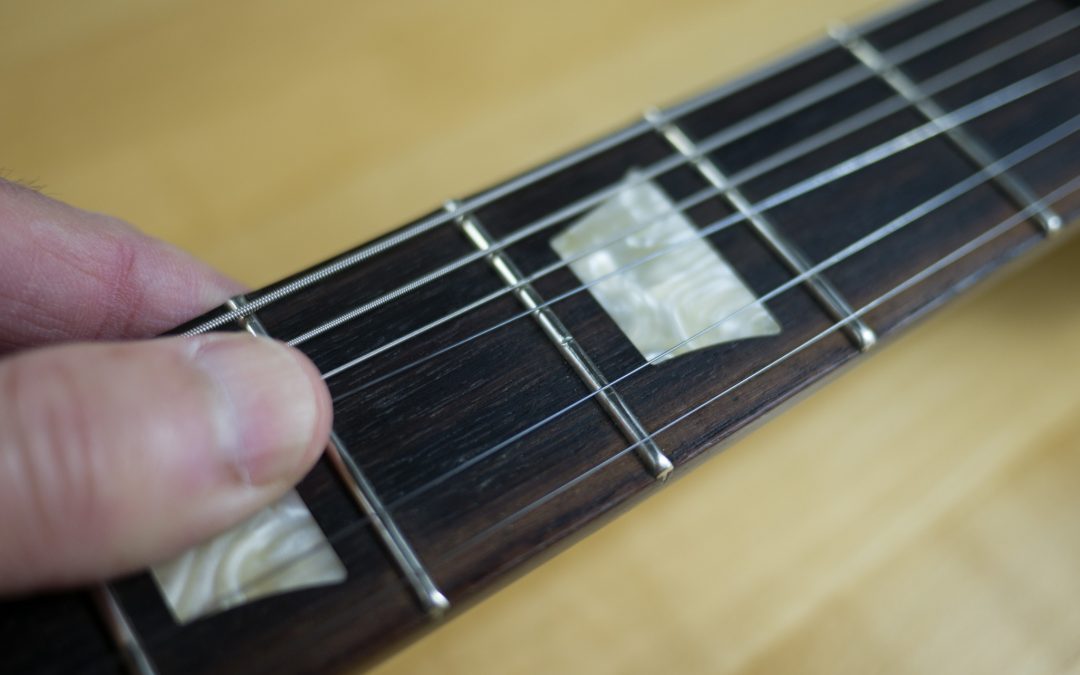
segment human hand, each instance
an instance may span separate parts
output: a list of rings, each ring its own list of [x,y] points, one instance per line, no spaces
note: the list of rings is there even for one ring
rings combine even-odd
[[[115,218],[79,210],[0,179],[0,594],[93,581],[133,570],[167,558],[250,515],[283,494],[306,473],[326,444],[332,411],[329,395],[315,367],[299,352],[280,343],[239,333],[143,341],[219,304],[241,290],[236,284],[175,248],[140,234]]]

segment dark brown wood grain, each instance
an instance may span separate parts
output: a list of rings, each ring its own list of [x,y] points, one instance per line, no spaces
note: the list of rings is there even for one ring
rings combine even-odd
[[[616,427],[529,316],[486,330],[522,312],[510,294],[328,379],[335,401],[335,428],[454,607],[466,605],[657,486]],[[315,672],[376,659],[401,641],[433,626],[324,459],[299,486],[300,493],[349,570],[342,585],[284,594],[178,627],[146,573],[112,585],[160,673]],[[648,429],[680,470],[856,357],[859,353],[801,285],[782,293],[766,304],[783,328],[779,335],[719,345],[650,366],[570,272],[563,268],[535,282],[544,298],[567,297],[551,306]],[[816,263],[972,174],[977,168],[946,138],[935,138],[770,210],[769,217]],[[824,272],[855,308],[862,307],[1019,210],[1007,195],[988,182]],[[446,224],[259,310],[257,316],[273,336],[287,340],[475,250],[453,224]],[[0,672],[117,671],[119,662],[85,595],[72,593],[0,604],[0,633],[15,649],[0,650]],[[503,287],[482,259],[299,345],[326,372]],[[660,136],[647,132],[487,205],[476,214],[496,237],[510,236],[522,227],[669,155],[670,148]],[[867,314],[866,319],[885,339],[943,301],[1045,240],[1035,223],[1025,222]],[[699,141],[858,63],[845,50],[834,46],[739,88],[677,121]],[[886,84],[872,78],[711,152],[715,164],[733,174],[856,111],[893,96]],[[1080,77],[1074,76],[974,121],[968,126],[1000,157],[1080,113]],[[906,108],[742,185],[750,200],[759,200],[927,121],[917,110]],[[911,61],[904,70],[918,82],[1068,10],[1070,3],[1041,0]],[[940,104],[953,110],[1077,53],[1080,31],[1073,31],[940,94]],[[760,297],[793,277],[745,223],[735,223],[707,237]],[[1046,194],[1080,172],[1080,140],[1075,136],[1016,168],[1037,194]],[[874,30],[868,40],[884,49],[908,40],[978,4],[967,0],[944,0]],[[548,242],[570,219],[506,248],[527,275],[558,261]],[[657,179],[674,201],[707,187],[696,170],[683,166]],[[718,195],[686,211],[697,227],[706,227],[734,213]],[[1080,213],[1080,199],[1074,195],[1058,206],[1070,220]],[[256,299],[290,280],[248,296]]]

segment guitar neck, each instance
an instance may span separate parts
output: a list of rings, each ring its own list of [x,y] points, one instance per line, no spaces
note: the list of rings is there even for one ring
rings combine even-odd
[[[128,656],[159,672],[312,671],[376,658],[646,494],[784,403],[1008,262],[1047,244],[1080,212],[1080,10],[1061,0],[944,1],[911,7],[857,29],[833,29],[831,37],[762,72],[668,109],[523,176],[449,205],[372,242],[199,317],[174,331],[247,330],[296,344],[321,368],[335,401],[334,443],[297,491],[346,571],[344,581],[250,602],[180,625],[149,573],[110,584],[104,617],[81,593],[20,601],[4,608],[0,624],[17,636],[35,627],[15,671],[43,666],[115,671]],[[64,645],[53,664],[30,659],[35,641]],[[131,629],[119,646],[106,627]]]

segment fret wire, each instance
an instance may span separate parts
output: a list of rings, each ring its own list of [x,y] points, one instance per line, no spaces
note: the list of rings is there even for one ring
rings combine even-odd
[[[1065,60],[989,94],[949,113],[944,117],[929,121],[750,205],[751,210],[756,213],[768,211],[857,171],[945,133],[949,130],[999,108],[1080,71],[1080,55]],[[743,212],[736,212],[696,231],[692,236],[678,240],[645,256],[545,301],[539,306],[547,307],[590,288],[596,284],[644,264],[682,246],[745,221],[747,217]],[[333,400],[338,401],[394,377],[522,318],[531,312],[518,312],[499,322],[417,359],[386,374],[368,381],[336,396]],[[324,381],[349,369],[369,358],[363,355],[322,373]]]
[[[765,244],[789,271],[798,274],[804,273],[811,264],[802,249],[775,224],[771,218],[759,210],[754,209],[750,201],[738,186],[732,185],[730,177],[715,164],[686,133],[678,124],[662,121],[647,114],[646,117],[674,148],[694,165],[700,175],[718,190],[726,203],[744,216],[745,221],[760,241]],[[850,315],[851,309],[844,295],[824,276],[814,275],[807,278],[805,285],[806,289],[825,311],[835,320]],[[876,332],[864,322],[858,321],[848,325],[848,336],[859,351],[869,351],[877,342]]]
[[[868,125],[906,107],[909,102],[901,96],[895,95],[822,131],[787,149],[758,161],[732,176],[731,184],[737,187],[778,166]],[[688,164],[686,158],[676,153],[644,168],[627,181],[608,186],[542,217],[500,240],[495,248],[501,250],[580,213],[626,189]],[[297,346],[480,259],[476,254],[469,254],[422,276],[385,295],[380,296],[305,332],[289,341],[290,345]],[[439,325],[516,289],[506,287],[493,292],[433,322]],[[665,208],[664,212],[691,207],[721,192],[710,186],[672,207]],[[703,155],[712,152],[733,139],[724,130],[709,136],[699,143]],[[1018,42],[1014,48],[993,54],[977,72],[984,70],[1008,58],[1005,54],[1011,52],[1015,55],[1025,52],[1023,45],[1030,45],[1030,39]],[[357,359],[357,363],[415,336],[411,335],[379,347]],[[1061,26],[1067,23],[1052,20],[1031,31],[1040,30],[1050,35],[1062,30]],[[855,65],[859,82],[871,79],[874,75]],[[573,259],[557,263],[550,271],[560,269],[574,260],[589,254],[584,251]],[[935,93],[948,87],[949,77],[934,83],[941,88],[929,92]],[[634,231],[647,227],[662,214],[658,214]],[[957,66],[981,59],[982,55],[977,55]],[[673,119],[670,115],[661,114],[658,119]],[[629,233],[613,239],[612,243],[627,237]]]
[[[362,248],[335,262],[319,267],[282,287],[252,300],[241,309],[235,309],[208,320],[182,333],[185,336],[193,336],[219,328],[241,318],[250,312],[257,311],[315,283],[384,252],[450,221],[447,213],[440,211]],[[610,136],[603,138],[568,155],[548,163],[527,174],[463,201],[471,208],[478,209],[506,195],[514,192],[629,140],[638,137],[648,130],[647,125],[639,122]]]
[[[583,385],[596,392],[598,403],[612,422],[629,441],[643,440],[645,431],[639,419],[616,391],[605,386],[607,378],[553,310],[539,307],[544,300],[532,284],[522,284],[523,275],[513,260],[503,252],[491,253],[488,264],[506,284],[521,286],[515,294],[519,303],[525,306],[552,346],[578,377]],[[476,215],[460,209],[460,205],[449,201],[445,207],[454,213],[461,233],[481,250],[487,250],[493,238]],[[657,480],[666,480],[673,469],[672,463],[659,446],[650,441],[639,446],[639,455],[644,466]]]
[[[865,314],[982,246],[1003,235],[1016,226],[1028,220],[1032,211],[1040,205],[1050,206],[1080,190],[1080,175],[1053,191],[1030,207],[1014,214],[903,283],[852,313],[857,318]],[[619,459],[634,451],[635,445],[629,445],[517,511],[450,550],[446,555],[451,558],[465,551],[468,545],[474,545],[489,537],[495,532],[562,493],[574,487]],[[836,323],[793,350],[763,367],[689,412],[681,415],[652,434],[654,436],[674,427],[699,410],[747,383],[842,328],[843,323]],[[316,546],[280,563],[268,573],[267,577],[297,563],[315,551]],[[328,539],[333,543],[359,529],[362,523],[352,523]],[[153,642],[167,638],[167,634],[158,634],[146,641]],[[395,589],[387,589],[383,592],[390,592]]]
[[[874,79],[875,75],[857,63],[843,71],[757,112],[752,116],[710,135],[699,144],[702,153],[711,152],[729,143],[742,138],[857,84]],[[636,185],[689,163],[685,157],[676,152],[644,168],[628,183],[621,182],[609,185],[520,228],[493,244],[492,249],[497,252],[603,202],[626,187]],[[938,27],[934,39],[924,39],[922,34],[908,41],[919,43],[914,45],[902,44],[885,53],[898,64],[926,52],[1004,15],[1028,4],[1034,0],[998,0],[969,11]],[[373,310],[483,258],[475,252],[446,264],[391,291],[364,303],[292,339],[289,344],[296,346]],[[656,121],[662,123],[675,123],[680,116],[657,110]],[[905,56],[894,56],[893,51],[906,46]]]
[[[982,74],[992,67],[1005,62],[1080,26],[1080,8],[1067,12],[949,68],[917,84],[929,97],[938,94],[972,77]],[[738,185],[757,177],[809,152],[801,147],[807,141],[800,141],[787,150],[781,151],[732,175],[732,183]],[[847,119],[866,118],[859,120],[855,129],[860,129],[908,106],[908,100],[899,95],[894,95]],[[843,135],[835,132],[829,140],[837,140]],[[816,134],[807,140],[815,140]],[[816,144],[810,150],[819,148]]]
[[[1060,140],[1080,131],[1080,114],[934,196],[830,256],[800,275],[792,278],[754,301],[746,304],[664,352],[609,382],[605,387],[613,387],[690,341],[726,322],[755,305],[766,302],[799,285],[808,276],[821,273],[880,241],[911,223],[991,180],[998,174],[1028,160]],[[896,288],[838,321],[806,342],[657,429],[646,435],[649,440],[671,428],[694,413],[752,380],[759,375],[844,327],[917,282],[909,279],[908,286]],[[1080,175],[1038,200],[1033,202],[959,249],[981,246],[1030,217],[1030,213],[1053,204],[1080,189]],[[591,392],[484,453],[485,457],[534,431],[592,398],[598,392]],[[646,438],[629,445],[540,499],[547,500],[636,449]],[[387,509],[394,509],[425,492],[438,483],[478,463],[471,459],[388,504]],[[283,561],[267,572],[267,576],[277,573],[301,560],[312,552],[314,547]],[[366,520],[351,523],[327,539],[333,543],[356,531]],[[476,542],[479,533],[454,549],[449,556],[463,549],[467,542]],[[540,504],[533,502],[524,509],[534,508]],[[506,518],[521,517],[520,511]],[[920,279],[930,274],[923,270]]]
[[[1080,130],[1080,114],[996,162],[989,167],[980,170],[887,223],[761,296],[681,341],[677,344],[610,381],[602,389],[612,388],[637,373],[673,353],[682,346],[738,316],[755,305],[762,305],[828,269],[980,185],[1010,167],[1033,156],[1051,144]],[[390,503],[389,508],[397,508],[436,486],[533,433],[591,399],[597,392],[592,392],[472,457],[459,463],[453,468]],[[845,326],[856,320],[849,315],[841,325]]]
[[[370,350],[343,365],[346,368],[354,367],[432,330],[552,273],[604,249],[654,224],[659,218],[689,209],[718,194],[716,187],[708,186],[661,210],[647,221],[597,245],[548,265],[529,275],[519,283],[497,289],[441,317]],[[1040,25],[952,67],[921,83],[920,87],[929,95],[934,95],[1063,34],[1080,26],[1080,7]],[[739,187],[764,174],[907,107],[909,102],[898,94],[886,99],[772,155],[756,162],[729,176],[732,187]],[[313,336],[310,331],[289,341],[290,345],[297,346]],[[420,363],[415,362],[385,377],[394,376]],[[507,321],[523,317],[524,312]],[[446,352],[438,351],[433,357]],[[317,332],[324,332],[321,325]],[[502,323],[492,329],[506,325]]]
[[[114,592],[107,583],[102,583],[90,592],[92,597],[114,646],[120,653],[112,658],[123,664],[126,669],[134,675],[156,675],[157,672],[144,646],[145,641],[140,637],[127,613],[120,604]]]
[[[887,85],[908,101],[924,117],[930,120],[941,117],[945,112],[935,99],[907,76],[895,63],[887,58],[859,33],[838,23],[829,30],[830,37],[845,48]],[[984,166],[994,161],[994,153],[974,134],[962,127],[957,127],[946,131],[945,136],[958,150],[977,166]],[[1035,199],[1030,187],[1021,179],[1011,173],[1002,173],[995,181],[996,187],[1006,195],[1021,208]],[[1034,216],[1049,236],[1055,234],[1063,224],[1060,216],[1051,212],[1039,212]]]
[[[232,309],[182,333],[187,336],[199,334],[225,325],[249,312],[254,312],[295,292],[372,257],[449,221],[445,213],[439,212],[327,265],[322,266],[298,279],[253,300],[240,309]],[[596,143],[502,185],[463,201],[463,206],[473,211],[572,165],[596,155],[627,140],[639,137],[651,129],[649,124],[641,122]],[[346,313],[347,318],[335,321],[334,326],[356,317],[482,258],[470,254]],[[969,11],[949,22],[954,30],[960,30],[960,19],[966,17],[970,24],[955,37],[996,18],[1029,4],[1035,0],[997,0]],[[846,71],[852,84],[871,78],[862,69],[855,66]],[[921,48],[910,47],[917,53],[928,51],[941,43],[926,42]],[[765,115],[771,109],[784,107],[786,99],[756,115]],[[496,246],[499,250],[513,242],[499,242]],[[699,99],[699,106],[709,103],[707,97]],[[755,131],[754,125],[748,125],[744,133]],[[750,78],[741,85],[746,86],[757,80]],[[720,88],[719,92],[731,93],[735,90]],[[919,42],[922,35],[912,38],[909,42]],[[669,121],[674,121],[677,116],[668,114]],[[697,108],[689,108],[679,114],[685,114]],[[806,99],[805,104],[810,105],[815,100]],[[760,73],[754,77],[762,78],[767,75]],[[798,109],[787,109],[788,115]],[[831,93],[842,91],[842,86]],[[593,204],[602,201],[601,196]]]
[[[407,585],[425,611],[437,618],[449,608],[449,603],[386,508],[374,487],[350,454],[335,430],[331,429],[324,453],[347,492],[363,516],[363,521],[369,523],[389,556],[393,560]],[[255,315],[251,314],[240,321],[245,331],[257,337],[273,338]],[[228,301],[227,306],[234,307],[244,303],[244,295],[238,295]]]
[[[720,392],[678,416],[651,433],[649,437],[654,437],[680,424],[693,415],[731,393],[735,390],[822,340],[931,276],[953,264],[958,260],[1006,233],[1014,227],[1029,220],[1038,208],[1049,207],[1080,189],[1080,176],[1076,176],[1045,197],[1037,200],[985,232],[853,312],[851,316],[833,324],[793,349]],[[534,501],[451,549],[446,555],[450,558],[479,543],[501,529],[591,476],[633,450],[634,444],[626,447]]]
[[[1026,219],[1025,213],[1038,204],[1051,205],[1076,191],[1080,186],[1080,176],[1046,196],[997,226],[951,254],[947,256],[894,289],[854,312],[852,319],[861,316],[912,286],[924,280],[979,247],[1000,236]],[[355,260],[348,264],[343,260],[333,265],[324,266],[293,284],[298,284],[302,281],[307,280],[303,285],[290,285],[278,290],[283,292],[257,306],[265,306],[282,298],[304,287],[327,277],[365,258]],[[816,342],[839,329],[846,321],[832,326],[823,333],[792,351],[741,381],[735,386],[740,386],[768,369],[770,369]],[[237,310],[232,310],[231,315],[223,315],[206,322],[192,331],[197,332],[203,332],[220,326],[235,319],[240,319],[255,308],[255,302],[251,305]],[[423,232],[416,231],[395,241],[392,237],[365,248],[374,251],[365,257],[370,257],[418,235]],[[679,423],[718,398],[731,392],[731,388],[673,420],[653,433],[654,436]],[[600,465],[594,467],[573,480],[575,484],[611,462],[633,450],[635,444],[620,451],[614,456],[606,460]],[[531,174],[521,177],[522,183],[514,188],[508,188],[513,182],[502,185],[495,189],[505,188],[510,193],[540,179]],[[572,484],[565,484],[541,498],[546,501],[554,497],[556,493],[560,493],[570,488]],[[491,528],[486,529],[482,532],[483,538],[490,536],[496,527],[504,527],[506,518]],[[518,518],[524,515],[526,509],[530,510],[535,508],[537,503],[533,502],[522,510],[507,518]],[[639,128],[645,125],[639,123],[619,133],[629,133],[633,130],[637,136],[642,132]],[[311,551],[304,554],[282,564],[279,568],[292,564]],[[456,555],[462,550],[464,545],[459,545],[450,551],[449,555]],[[359,523],[352,523],[344,529],[352,532],[358,527]],[[591,146],[583,150],[581,155],[574,160],[579,161],[587,156],[584,151],[596,146]],[[347,532],[343,531],[332,537],[330,541],[336,541]],[[159,634],[153,637],[151,641],[155,642],[168,636]],[[480,541],[477,537],[473,537],[465,543]],[[435,223],[423,231],[427,231],[441,223]],[[380,595],[388,593],[393,589],[385,589]],[[478,195],[476,199],[490,193],[486,192]],[[423,223],[417,223],[413,228],[419,228]],[[117,657],[113,656],[108,662],[114,662]],[[376,251],[375,247],[380,245],[384,246]],[[909,11],[916,8],[904,8]],[[596,150],[594,154],[604,151]],[[499,197],[492,197],[493,201]]]

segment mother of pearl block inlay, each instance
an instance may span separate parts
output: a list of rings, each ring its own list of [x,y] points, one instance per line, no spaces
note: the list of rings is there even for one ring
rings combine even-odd
[[[630,173],[622,190],[552,239],[551,246],[589,289],[594,297],[644,357],[655,364],[685,353],[728,341],[780,333],[779,324],[722,256],[705,240],[656,183],[641,180]],[[634,264],[650,255],[650,260]]]
[[[346,577],[346,570],[296,491],[292,490],[276,503],[262,510],[246,521],[167,562],[151,568],[152,575],[165,597],[167,605],[177,620],[182,623],[263,597],[301,588],[342,582]]]

